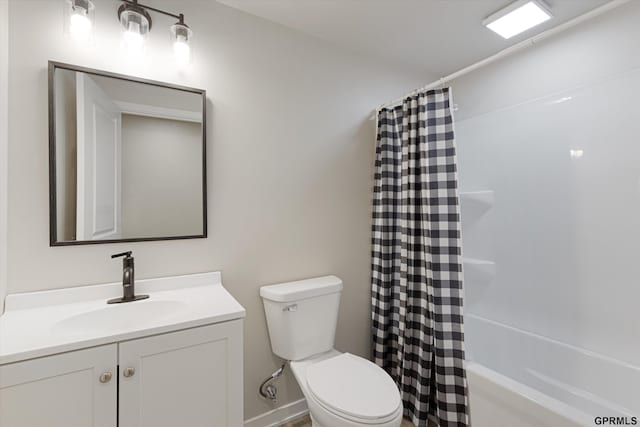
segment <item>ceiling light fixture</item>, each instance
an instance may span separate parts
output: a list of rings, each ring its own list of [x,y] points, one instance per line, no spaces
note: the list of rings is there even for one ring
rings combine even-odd
[[[145,41],[152,27],[152,20],[149,11],[155,12],[160,14],[178,19],[178,22],[170,27],[171,39],[173,43],[173,50],[177,61],[181,66],[189,62],[191,51],[190,42],[194,32],[184,23],[184,14],[175,14],[145,5],[141,4],[136,0],[121,0],[122,3],[118,10],[118,18],[124,30],[123,38],[128,51],[133,54],[138,54],[142,52],[144,48]]]
[[[94,18],[94,5],[92,1],[88,0],[67,0],[67,4],[65,10],[66,19],[65,20],[68,26],[68,33],[74,39],[80,41],[86,41],[91,38]]]
[[[483,21],[483,25],[495,32],[504,38],[508,39],[540,24],[552,18],[551,12],[548,6],[540,0],[518,0],[490,16]]]

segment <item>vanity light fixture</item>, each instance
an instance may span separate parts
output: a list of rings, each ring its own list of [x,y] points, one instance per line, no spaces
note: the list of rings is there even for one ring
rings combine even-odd
[[[66,0],[65,14],[68,27],[68,32],[73,39],[80,41],[86,41],[90,39],[92,33],[94,17],[94,3],[90,0]]]
[[[118,18],[124,30],[123,39],[129,53],[134,54],[138,54],[142,52],[146,38],[152,26],[152,21],[148,12],[142,7],[137,4],[136,0],[131,3],[125,3],[120,6],[118,10]]]
[[[130,53],[136,54],[142,52],[145,41],[152,26],[152,21],[149,11],[155,12],[160,14],[178,19],[178,22],[170,27],[171,39],[176,60],[181,66],[189,62],[191,51],[190,42],[194,32],[184,23],[184,14],[175,14],[145,5],[141,4],[136,0],[122,0],[122,3],[118,10],[118,18],[124,30],[124,41]]]
[[[173,45],[173,49],[176,60],[180,65],[186,65],[190,60],[191,51],[190,44],[193,32],[184,22],[184,16],[180,14],[178,22],[170,27]]]
[[[518,0],[485,19],[482,24],[506,39],[510,38],[542,23],[552,18],[552,14],[550,10],[544,2],[540,0]]]

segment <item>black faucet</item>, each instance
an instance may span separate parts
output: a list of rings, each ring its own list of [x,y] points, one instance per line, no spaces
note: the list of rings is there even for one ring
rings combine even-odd
[[[111,299],[106,302],[109,304],[122,303],[135,301],[149,298],[149,295],[135,295],[134,268],[134,259],[131,251],[121,253],[112,255],[111,258],[123,257],[123,296],[120,298]]]

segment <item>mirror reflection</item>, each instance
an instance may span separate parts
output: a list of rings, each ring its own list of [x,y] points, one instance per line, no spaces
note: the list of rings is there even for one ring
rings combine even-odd
[[[51,244],[98,243],[108,241],[206,237],[204,171],[204,116],[203,107],[204,91],[166,87],[156,83],[138,81],[56,66],[50,70],[53,86],[51,107],[53,120],[51,136],[52,160],[55,164],[55,176],[51,176],[53,189]]]

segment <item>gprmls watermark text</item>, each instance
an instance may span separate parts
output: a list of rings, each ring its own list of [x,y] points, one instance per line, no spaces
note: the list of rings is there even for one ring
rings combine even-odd
[[[606,425],[629,426],[633,426],[638,425],[638,421],[637,417],[615,416],[616,417],[610,416],[601,417],[599,416],[594,418],[594,423],[597,425]]]

